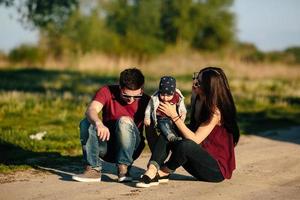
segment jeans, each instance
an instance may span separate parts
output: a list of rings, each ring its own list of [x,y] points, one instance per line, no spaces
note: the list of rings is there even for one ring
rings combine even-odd
[[[157,169],[161,169],[159,168],[161,167],[168,156],[170,151],[170,147],[171,143],[166,139],[164,135],[160,134],[162,135],[159,135],[154,146],[149,163],[149,164],[153,164]]]
[[[203,181],[214,182],[219,182],[225,180],[221,172],[218,164],[216,160],[206,151],[198,144],[191,140],[185,139],[184,140],[173,143],[171,148],[172,150],[172,154],[169,160],[165,164],[168,169],[175,171],[178,167],[183,166],[184,169],[192,175],[199,180]]]
[[[170,140],[170,138],[175,137],[177,137],[178,136],[175,130],[176,127],[170,118],[166,117],[158,117],[157,120],[157,127],[162,135],[164,135],[167,140]]]
[[[110,129],[110,137],[109,141],[101,141],[97,135],[97,131],[94,125],[90,124],[87,118],[83,119],[80,123],[80,139],[82,147],[83,156],[85,163],[93,168],[100,170],[102,169],[102,162],[100,158],[104,159],[109,157],[108,161],[114,162],[117,164],[124,164],[128,166],[132,164],[135,157],[137,158],[141,152],[144,146],[141,143],[141,138],[140,133],[137,127],[131,118],[127,117],[120,117],[116,122],[113,130]]]

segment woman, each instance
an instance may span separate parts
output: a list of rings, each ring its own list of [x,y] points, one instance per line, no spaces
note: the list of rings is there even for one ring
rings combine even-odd
[[[194,97],[191,112],[191,122],[189,126],[186,126],[183,121],[177,113],[175,107],[167,103],[161,103],[159,109],[172,119],[184,139],[168,145],[172,152],[170,159],[165,163],[161,160],[159,155],[165,152],[157,152],[153,151],[147,170],[136,187],[148,187],[152,185],[157,185],[159,181],[168,181],[169,174],[175,171],[178,167],[183,166],[183,168],[198,180],[212,182],[220,182],[226,179],[230,179],[235,168],[235,159],[234,148],[238,142],[240,134],[236,119],[236,110],[232,96],[229,87],[227,79],[222,69],[214,67],[208,67],[201,70],[198,75],[196,80],[193,81],[193,89]],[[157,141],[156,146],[164,145],[161,135]]]

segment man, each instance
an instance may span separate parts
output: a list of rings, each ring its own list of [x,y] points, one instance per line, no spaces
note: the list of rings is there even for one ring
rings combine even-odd
[[[141,71],[135,68],[130,68],[121,72],[119,81],[119,85],[109,85],[101,87],[97,92],[87,109],[86,114],[86,118],[80,122],[80,138],[83,152],[83,156],[86,163],[86,168],[83,174],[73,176],[73,180],[84,182],[97,182],[101,181],[101,176],[102,162],[99,156],[106,161],[116,163],[118,170],[118,182],[132,181],[132,178],[129,174],[129,169],[133,162],[141,153],[145,145],[143,133],[143,122],[145,110],[150,97],[143,93],[144,77]],[[98,115],[102,110],[102,120],[99,119]]]

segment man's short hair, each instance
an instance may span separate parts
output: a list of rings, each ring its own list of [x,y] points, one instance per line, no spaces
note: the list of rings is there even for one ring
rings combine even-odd
[[[140,70],[136,68],[128,68],[130,69],[126,69],[120,73],[120,77],[119,82],[121,88],[126,88],[132,90],[136,90],[142,88],[144,84],[144,76]]]

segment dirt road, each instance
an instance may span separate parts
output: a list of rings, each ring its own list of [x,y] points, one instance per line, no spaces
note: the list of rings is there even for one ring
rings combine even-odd
[[[295,200],[300,198],[300,128],[298,127],[287,133],[283,131],[266,133],[264,137],[256,136],[242,136],[239,144],[236,148],[237,167],[231,180],[227,180],[221,183],[209,183],[196,181],[181,168],[173,175],[168,183],[143,189],[134,187],[134,183],[122,184],[116,182],[116,170],[114,165],[106,164],[102,183],[82,183],[71,181],[71,173],[54,169],[48,169],[48,172],[38,172],[34,171],[20,172],[10,176],[8,180],[14,181],[3,181],[0,185],[0,199],[6,200],[15,199],[65,199],[82,199],[86,200],[93,199],[151,199],[155,200],[162,199],[203,199],[208,200],[223,199],[234,200],[232,199],[279,200],[286,199]],[[143,154],[142,157],[135,162],[134,175],[137,178],[143,171],[149,158],[150,154]],[[287,135],[293,139],[288,142],[283,138]],[[4,180],[8,178],[1,175],[0,179]]]

